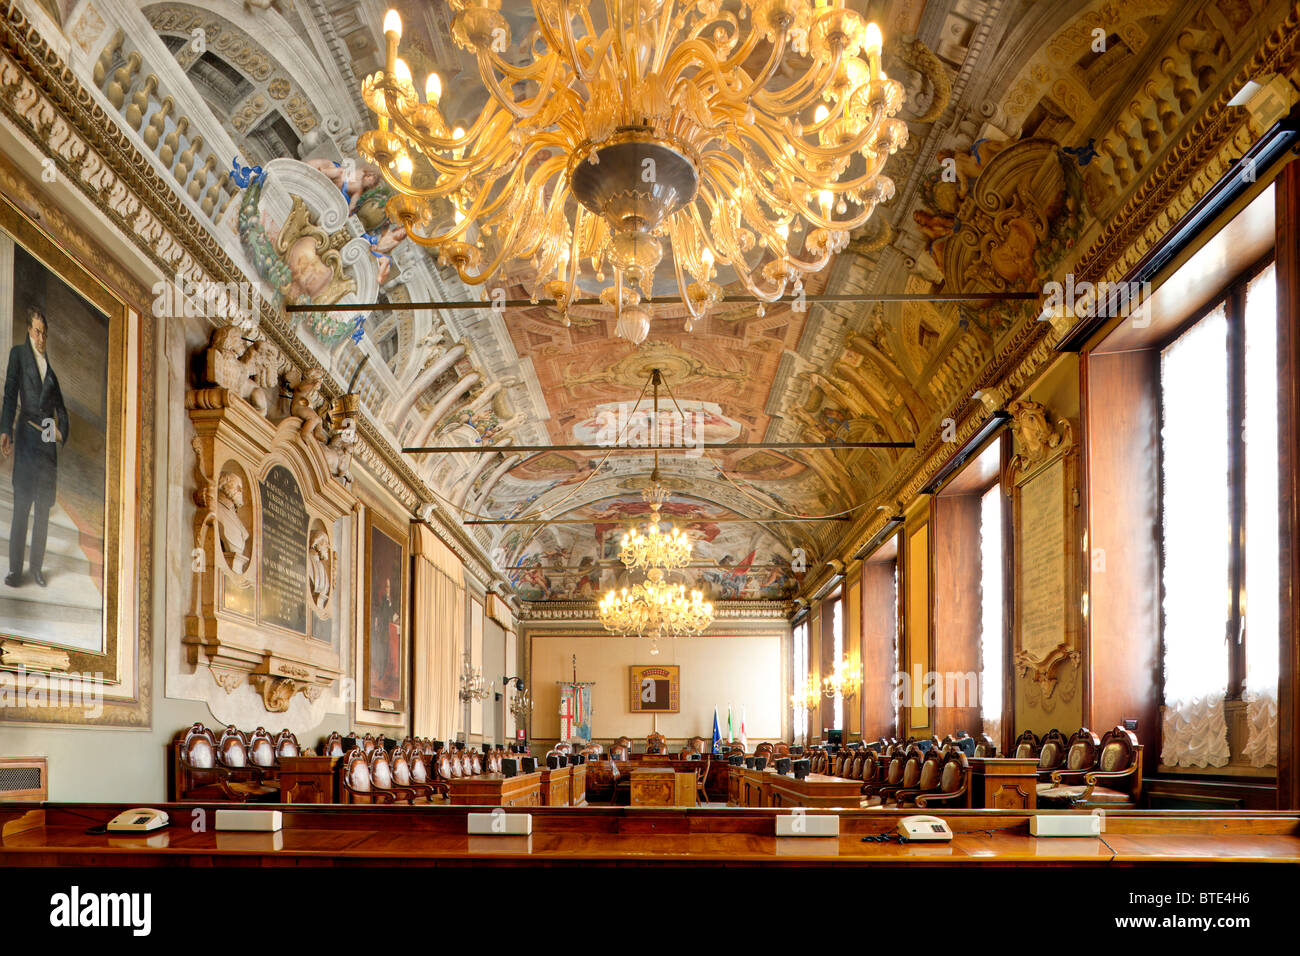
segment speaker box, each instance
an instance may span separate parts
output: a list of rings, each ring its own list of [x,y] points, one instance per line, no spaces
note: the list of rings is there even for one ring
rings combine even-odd
[[[503,758],[501,764],[501,771],[504,777],[508,778],[517,775],[519,768],[519,761],[514,758]]]
[[[787,757],[781,757],[776,760],[775,765],[777,772],[783,775],[787,775],[791,772],[792,763],[791,759]]]
[[[45,801],[48,797],[48,771],[46,758],[38,757],[0,757],[0,801]]]
[[[520,765],[522,773],[527,773],[534,772],[537,768],[537,763],[536,758],[529,756],[521,757]]]
[[[795,777],[801,780],[807,777],[811,770],[811,761],[808,759],[801,759],[793,762],[792,768]]]
[[[760,771],[764,770],[767,766],[768,761],[766,757],[761,756],[754,759],[754,769]]]
[[[563,764],[562,763],[563,757],[558,755],[549,755],[545,758],[547,767],[552,770],[560,768]]]
[[[731,766],[743,766],[745,763],[744,758],[738,755],[728,756],[728,761]]]

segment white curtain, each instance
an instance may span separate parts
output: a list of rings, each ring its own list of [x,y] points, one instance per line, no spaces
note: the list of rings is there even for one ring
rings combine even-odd
[[[1228,681],[1227,623],[1231,600],[1229,570],[1230,539],[1228,439],[1227,322],[1222,305],[1164,349],[1161,366],[1162,401],[1164,600],[1164,690],[1162,763],[1171,766],[1224,766],[1230,760],[1223,704]]]
[[[1278,406],[1275,270],[1271,265],[1248,286],[1245,313],[1245,475],[1246,493],[1243,619],[1246,648],[1246,698],[1248,734],[1243,756],[1255,767],[1276,765],[1278,736],[1277,719],[1277,697],[1280,639]]]
[[[1003,686],[1003,598],[1002,499],[1001,484],[995,484],[982,496],[980,510],[980,553],[981,651],[980,703],[983,731],[1000,747]]]
[[[424,525],[415,525],[414,543],[415,587],[415,648],[414,735],[448,740],[455,738],[459,710],[458,681],[465,644],[464,621],[465,584],[462,565],[457,556]]]

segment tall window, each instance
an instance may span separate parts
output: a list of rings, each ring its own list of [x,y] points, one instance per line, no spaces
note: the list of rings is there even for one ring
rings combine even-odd
[[[808,620],[806,616],[793,630],[793,665],[792,669],[794,702],[793,711],[793,731],[795,744],[801,745],[806,743],[808,712],[804,698],[808,676],[808,659],[809,655],[808,640]]]
[[[996,742],[1000,742],[1003,686],[1003,581],[1002,496],[1000,484],[996,483],[982,495],[980,505],[980,589],[981,613],[980,622],[981,658],[980,705],[983,730]]]
[[[1253,735],[1245,750],[1252,761],[1276,762],[1276,692],[1279,631],[1277,366],[1275,273],[1271,265],[1245,285],[1234,286],[1212,310],[1165,347],[1161,354],[1161,424],[1164,700],[1162,762],[1172,766],[1224,766],[1230,761],[1224,700],[1246,698]]]

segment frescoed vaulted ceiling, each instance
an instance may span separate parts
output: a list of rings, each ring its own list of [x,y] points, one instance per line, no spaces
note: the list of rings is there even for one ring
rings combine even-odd
[[[1038,315],[1033,303],[876,303],[724,305],[687,333],[681,310],[656,305],[650,335],[639,347],[615,336],[611,310],[576,306],[566,327],[548,303],[499,313],[480,308],[437,312],[399,308],[403,302],[482,299],[386,218],[387,189],[356,160],[355,139],[372,124],[357,94],[361,77],[382,66],[381,5],[324,0],[193,0],[189,3],[67,0],[44,8],[59,21],[119,124],[146,147],[213,234],[279,297],[314,303],[386,301],[398,309],[305,315],[297,333],[340,386],[355,379],[367,416],[394,447],[453,444],[486,448],[479,454],[410,456],[441,511],[454,519],[558,517],[567,523],[466,526],[524,601],[591,597],[618,580],[617,537],[646,507],[640,496],[654,465],[648,453],[574,451],[512,452],[511,446],[588,442],[634,403],[657,368],[667,388],[712,442],[917,441],[918,449],[734,450],[663,454],[658,467],[672,498],[665,511],[694,538],[699,572],[715,597],[789,598],[804,579],[791,568],[843,555],[851,527],[891,502],[888,491],[983,381],[999,345]],[[1064,273],[1238,69],[1262,28],[1281,19],[1288,5],[1270,0],[1096,0],[1087,3],[1016,0],[849,0],[883,27],[886,71],[904,84],[908,142],[885,166],[897,190],[806,291],[867,294],[1026,291]],[[397,0],[407,26],[402,45],[416,77],[435,69],[444,77],[443,114],[469,126],[485,98],[472,58],[450,41],[447,3]],[[503,0],[521,54],[530,37],[531,7],[520,0]],[[509,299],[529,299],[533,277],[523,263],[504,275]],[[839,515],[851,521],[719,520]]]

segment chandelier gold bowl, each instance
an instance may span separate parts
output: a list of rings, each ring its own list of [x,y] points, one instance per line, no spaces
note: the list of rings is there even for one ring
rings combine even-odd
[[[625,636],[692,636],[703,632],[713,620],[713,607],[698,590],[692,590],[688,596],[685,585],[665,582],[662,569],[652,568],[647,573],[645,581],[619,591],[609,590],[598,604],[599,619],[607,631]]]
[[[888,157],[907,142],[907,126],[896,117],[903,100],[903,87],[881,70],[881,31],[838,0],[629,0],[531,0],[537,28],[520,63],[509,57],[512,36],[499,0],[451,0],[454,42],[474,55],[489,102],[468,129],[450,128],[440,109],[441,79],[430,73],[422,99],[398,50],[402,24],[394,10],[385,18],[386,68],[363,79],[362,97],[379,122],[358,139],[358,149],[395,191],[387,210],[415,242],[430,247],[469,284],[483,283],[513,260],[527,261],[535,277],[532,298],[555,300],[564,322],[582,281],[604,283],[607,269],[614,274],[614,305],[622,313],[625,291],[652,297],[655,270],[668,258],[690,327],[721,299],[721,266],[760,302],[773,302],[823,268],[895,188],[882,172]]]

